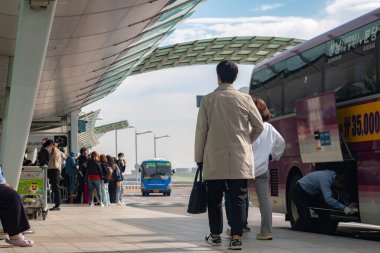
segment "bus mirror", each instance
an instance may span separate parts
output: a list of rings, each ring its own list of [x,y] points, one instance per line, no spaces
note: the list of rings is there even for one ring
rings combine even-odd
[[[138,170],[139,173],[141,173],[142,168],[140,167]]]
[[[175,169],[172,169],[172,174],[176,173],[175,172]]]

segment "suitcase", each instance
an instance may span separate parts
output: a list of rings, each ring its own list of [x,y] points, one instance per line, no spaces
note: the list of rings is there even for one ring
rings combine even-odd
[[[86,181],[84,184],[84,190],[83,199],[83,203],[87,204],[88,202],[89,204],[89,185]]]

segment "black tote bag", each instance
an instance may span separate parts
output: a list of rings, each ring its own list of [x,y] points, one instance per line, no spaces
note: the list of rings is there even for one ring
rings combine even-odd
[[[207,189],[206,182],[203,182],[202,177],[202,166],[198,166],[197,172],[196,173],[192,190],[190,196],[187,212],[191,214],[196,214],[205,213],[207,210]]]

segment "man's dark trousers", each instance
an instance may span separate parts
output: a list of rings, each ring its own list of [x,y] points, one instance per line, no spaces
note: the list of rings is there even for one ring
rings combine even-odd
[[[302,188],[299,183],[296,183],[296,184],[292,191],[292,197],[295,204],[296,205],[299,217],[294,226],[295,230],[299,230],[309,232],[313,232],[317,231],[318,225],[318,224],[317,220],[311,218],[310,211],[310,205],[312,201],[314,198],[313,197],[308,195]]]
[[[11,236],[17,235],[17,234],[25,231],[29,229],[30,227],[28,220],[26,216],[21,198],[19,194],[13,189],[2,184],[0,184],[0,217],[3,227],[4,232]]]
[[[232,218],[230,222],[231,222],[231,235],[242,235],[244,223],[246,219],[246,201],[248,193],[247,183],[247,179],[229,179],[225,180],[207,180],[208,198],[208,214],[210,230],[211,234],[221,234],[223,230],[223,216],[222,205],[223,195],[224,191],[229,190],[231,195],[231,214]]]
[[[54,199],[55,207],[59,207],[61,202],[61,194],[59,185],[60,179],[60,171],[57,169],[48,169],[48,175],[50,186],[51,184],[52,191],[54,194]]]

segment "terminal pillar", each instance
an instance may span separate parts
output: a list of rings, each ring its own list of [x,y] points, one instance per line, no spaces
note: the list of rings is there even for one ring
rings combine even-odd
[[[77,154],[79,150],[78,149],[78,111],[72,111],[70,117],[70,151],[75,153]]]
[[[35,105],[45,57],[54,15],[57,1],[50,1],[46,9],[32,9],[29,0],[21,0],[17,31],[15,51],[12,69],[10,84],[10,91],[9,96],[5,110],[5,115],[6,119],[3,123],[3,128],[1,154],[3,169],[7,182],[15,188],[17,188],[21,171],[23,159],[25,153],[27,141],[33,116]]]

